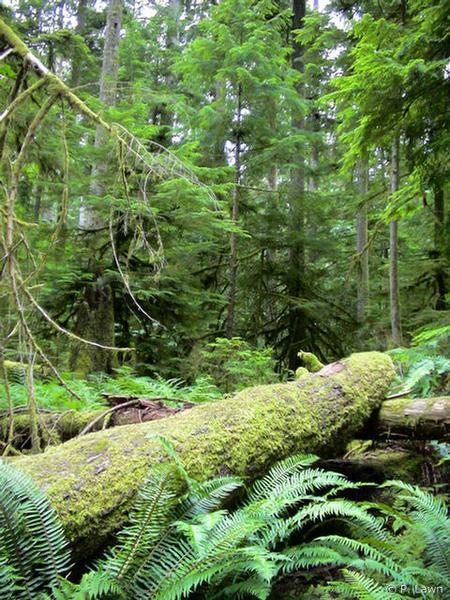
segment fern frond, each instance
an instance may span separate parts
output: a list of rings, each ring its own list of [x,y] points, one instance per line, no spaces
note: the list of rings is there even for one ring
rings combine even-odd
[[[231,515],[221,513],[221,518],[217,520],[206,517],[200,517],[199,523],[190,526],[207,530],[194,533],[198,543],[196,549],[185,539],[180,540],[177,544],[165,543],[160,547],[159,552],[136,573],[132,585],[133,592],[138,598],[140,594],[148,594],[156,600],[162,599],[166,600],[179,598],[203,584],[211,581],[213,577],[219,574],[229,573],[232,568],[236,569],[237,551],[243,543],[247,539],[261,526],[260,522],[251,519],[241,512]]]
[[[84,575],[78,586],[76,586],[76,592],[70,596],[71,600],[96,600],[105,597],[109,598],[113,597],[117,600],[120,598],[126,599],[128,596],[126,592],[121,588],[116,579],[108,572],[101,569],[97,569]]]
[[[279,462],[273,466],[265,477],[257,481],[252,488],[248,498],[249,503],[260,500],[274,494],[276,489],[280,489],[284,484],[294,473],[298,473],[308,466],[317,461],[318,457],[314,455],[295,455]]]
[[[405,503],[414,509],[408,515],[411,521],[411,526],[425,542],[428,564],[441,573],[444,578],[450,580],[450,522],[446,504],[442,498],[436,497],[416,486],[400,481],[387,481],[383,486],[393,488],[400,491],[397,497],[397,502]]]
[[[146,437],[150,440],[154,440],[158,442],[162,447],[173,464],[189,488],[196,483],[189,475],[186,470],[182,461],[173,444],[166,436],[153,434],[150,434]]]
[[[243,482],[241,479],[232,477],[221,477],[198,483],[191,487],[190,493],[180,505],[179,510],[181,514],[178,518],[185,519],[190,519],[198,515],[211,512],[219,508],[235,491],[243,486]]]
[[[343,556],[338,552],[330,548],[323,545],[312,542],[308,544],[287,549],[284,554],[288,559],[282,568],[284,573],[300,570],[305,570],[312,569],[323,566],[331,566],[338,567],[343,566],[348,563]]]
[[[0,556],[0,598],[7,600],[11,600],[16,597],[16,594],[19,590],[19,578],[17,574],[13,568],[8,564],[6,557]],[[0,537],[2,534],[1,529],[0,531]]]
[[[345,598],[356,598],[359,600],[403,600],[410,597],[403,594],[398,594],[391,589],[384,588],[371,578],[358,572],[347,569],[342,570],[345,581],[333,582],[328,584],[329,587],[339,593]]]
[[[253,597],[259,600],[266,600],[269,596],[271,592],[271,584],[256,577],[251,577],[242,581],[235,582],[224,587],[221,587],[214,593],[207,595],[208,600],[220,600],[224,598],[231,598],[234,600],[245,600],[249,597]]]
[[[446,502],[441,498],[437,497],[430,493],[423,490],[416,486],[397,480],[389,480],[381,485],[380,487],[387,487],[396,489],[401,491],[400,498],[416,509],[420,513],[425,514],[434,518],[442,518],[443,520],[448,522],[448,512]]]
[[[0,540],[0,552],[21,578],[22,597],[34,597],[38,588],[48,588],[58,582],[59,576],[67,573],[70,567],[70,555],[61,524],[54,509],[41,491],[34,484],[31,478],[11,465],[0,462],[0,488],[2,492],[0,496],[0,529],[3,533]]]
[[[174,478],[173,466],[168,463],[163,463],[157,468],[152,469],[138,495],[133,509],[129,517],[129,525],[121,531],[118,537],[118,544],[100,564],[101,568],[119,581],[123,580],[125,586],[128,573],[133,573],[146,558],[149,552],[170,522],[176,494],[173,486]]]
[[[302,528],[308,525],[325,520],[327,518],[332,518],[342,520],[348,523],[364,532],[374,535],[378,539],[382,540],[387,538],[387,534],[380,519],[376,518],[356,502],[340,499],[319,501],[315,504],[309,505],[299,510],[292,520],[296,528]]]
[[[384,561],[393,571],[402,569],[388,556],[393,550],[384,544],[384,552],[379,550],[374,544],[380,545],[378,539],[370,539],[370,543],[366,541],[359,540],[344,536],[337,535],[319,536],[315,541],[322,544],[325,544],[341,553],[350,557],[357,557],[361,556],[377,561]]]

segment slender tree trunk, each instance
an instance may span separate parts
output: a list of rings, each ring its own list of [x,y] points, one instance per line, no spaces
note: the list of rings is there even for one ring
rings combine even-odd
[[[238,257],[237,236],[233,231],[230,236],[230,251],[229,264],[228,287],[228,300],[226,326],[226,337],[231,338],[235,333],[235,314],[236,306]],[[233,193],[231,212],[231,218],[234,224],[238,224],[239,215],[241,172],[241,147],[242,143],[241,136],[242,104],[242,87],[239,83],[238,92],[238,101],[236,119],[236,127],[237,131],[235,149],[235,185]]]
[[[294,300],[300,300],[303,294],[305,271],[305,246],[304,242],[305,224],[305,161],[304,152],[300,151],[297,160],[297,166],[291,170],[291,186],[290,203],[292,230],[291,229],[292,243],[290,251],[290,266],[288,274],[288,294]],[[293,306],[289,320],[289,346],[287,350],[288,367],[293,370],[298,366],[297,352],[304,346],[306,339],[306,320],[304,312],[299,306]],[[306,11],[306,0],[293,0],[293,10],[292,31],[303,28]],[[292,45],[293,49],[292,60],[293,68],[303,76],[304,70],[303,57],[304,49],[292,33]],[[303,115],[299,114],[294,116],[292,123],[293,130],[297,132],[303,131],[305,127],[305,120]],[[304,86],[302,80],[296,84],[296,89],[299,96],[304,96]]]
[[[357,322],[362,325],[365,321],[369,297],[369,256],[367,247],[368,237],[368,214],[367,207],[365,203],[365,195],[367,194],[369,185],[368,174],[368,166],[366,160],[361,160],[359,166],[358,180],[360,193],[363,204],[359,209],[357,215],[357,248],[358,262],[357,285]]]
[[[115,105],[116,99],[118,68],[118,55],[123,9],[123,0],[110,0],[108,7],[104,50],[101,74],[99,98],[105,106],[110,107]],[[96,205],[85,204],[80,212],[80,229],[94,230],[103,227],[104,223],[103,216]],[[91,192],[93,196],[101,197],[105,191],[101,176],[105,173],[107,166],[103,160],[92,168],[92,177]],[[100,149],[105,143],[105,133],[103,128],[97,125],[95,139],[95,148]]]
[[[166,87],[169,93],[174,90],[176,80],[172,66],[174,58],[172,53],[175,51],[180,42],[180,19],[182,12],[182,5],[181,0],[168,0],[168,16],[166,42],[167,55],[165,80]],[[175,116],[174,112],[166,103],[160,105],[159,112],[161,131],[158,137],[158,142],[167,148],[172,142],[172,132]]]
[[[402,343],[399,293],[398,268],[398,222],[394,220],[390,222],[389,232],[390,231],[389,273],[390,291],[390,306],[391,334],[394,344],[399,347]],[[391,158],[391,193],[395,193],[399,188],[400,151],[399,146],[399,139],[397,136],[393,143]]]
[[[112,287],[103,282],[103,270],[96,264],[97,236],[91,236],[91,254],[95,265],[94,282],[84,289],[84,299],[77,314],[76,333],[81,337],[101,343],[108,346],[114,346],[115,322]],[[118,54],[123,11],[123,0],[110,0],[108,7],[103,58],[100,83],[100,99],[105,106],[110,107],[115,105],[116,99],[118,68]],[[85,346],[78,342],[73,345],[70,361],[71,368],[80,376],[86,376],[88,372],[99,371],[109,372],[116,364],[117,358],[111,351]],[[80,208],[79,227],[94,233],[105,227],[105,220],[102,212],[96,204],[86,203]],[[92,167],[91,195],[98,199],[105,194],[104,176],[107,170],[107,162],[101,159]],[[95,148],[99,151],[107,142],[105,130],[97,125],[95,137]]]
[[[75,29],[75,33],[83,37],[84,37],[86,26],[88,0],[79,0],[77,7],[77,13],[76,15],[77,21]],[[76,54],[72,59],[71,84],[70,82],[71,87],[75,87],[80,84],[81,74],[81,61],[77,60]]]
[[[9,375],[5,365],[4,348],[4,344],[2,340],[0,340],[0,376],[3,380],[4,392],[6,398],[8,419],[7,424],[7,429],[5,437],[5,446],[2,450],[2,455],[7,455],[14,443],[14,410],[13,401],[9,379]],[[3,331],[1,331],[2,337],[3,340]]]
[[[276,289],[276,279],[274,275],[277,261],[277,246],[274,244],[268,247],[266,255],[266,267],[268,271],[267,281],[266,283],[269,294],[267,309],[267,315],[270,323],[274,323],[276,316],[276,307],[274,297],[272,294]],[[278,205],[278,192],[277,169],[276,165],[272,165],[269,171],[268,178],[268,186],[271,191],[269,200],[268,223],[268,227],[274,227],[271,223],[271,213],[277,218],[279,206]]]
[[[35,198],[34,203],[33,211],[34,215],[34,219],[33,219],[35,223],[40,223],[41,211],[42,198],[43,192],[42,185],[38,185],[35,192],[34,197]]]
[[[446,310],[447,306],[446,298],[447,290],[446,274],[448,273],[449,239],[445,234],[445,202],[444,191],[441,186],[436,186],[434,193],[434,215],[435,219],[434,228],[434,250],[433,257],[435,261],[435,274],[437,293],[436,305],[435,306],[436,310]]]
[[[26,368],[27,405],[30,424],[31,446],[32,453],[38,453],[41,449],[39,427],[39,417],[38,415],[34,381],[34,373],[35,353],[31,347],[29,352],[28,361]]]

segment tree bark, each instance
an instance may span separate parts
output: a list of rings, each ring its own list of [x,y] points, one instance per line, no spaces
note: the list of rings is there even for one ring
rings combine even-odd
[[[374,427],[369,429],[366,437],[371,438],[375,435],[382,438],[399,436],[422,440],[447,440],[450,432],[450,396],[446,397],[422,398],[401,398],[385,401],[373,418]]]
[[[445,231],[446,227],[445,218],[445,198],[442,186],[436,186],[434,193],[434,215],[435,219],[434,230],[434,249],[433,256],[435,264],[434,266],[436,285],[436,310],[447,310],[447,304],[446,297],[447,295],[447,281],[449,269],[448,259],[450,255],[449,248],[450,240]]]
[[[257,477],[274,462],[294,453],[316,453],[325,458],[339,455],[382,401],[394,376],[392,361],[387,355],[375,352],[354,355],[295,382],[258,386],[244,390],[233,397],[201,405],[168,418],[137,425],[128,425],[86,435],[46,451],[43,455],[16,459],[14,464],[32,475],[35,482],[45,490],[62,520],[66,533],[76,549],[86,555],[97,550],[109,535],[121,526],[135,494],[152,464],[157,464],[165,456],[160,444],[149,438],[149,434],[165,436],[172,440],[189,473],[194,477],[207,478],[219,474],[231,474]]]
[[[87,286],[84,291],[84,297],[77,314],[76,333],[82,338],[95,341],[110,347],[115,345],[115,324],[113,291],[110,285],[105,284],[102,269],[97,266],[94,283]],[[118,67],[118,54],[123,11],[123,0],[110,0],[108,7],[103,58],[101,74],[99,98],[106,107],[114,106],[116,102]],[[84,377],[89,373],[98,371],[109,372],[117,365],[117,358],[114,352],[86,346],[80,343],[75,343],[72,348],[70,363],[71,367],[79,376]],[[86,202],[81,204],[79,220],[80,228],[95,232],[105,226],[104,216],[97,203]],[[91,195],[98,199],[105,194],[105,187],[102,180],[107,169],[107,162],[101,159],[92,167]],[[94,146],[98,152],[106,144],[107,134],[102,126],[97,125]],[[97,238],[90,239],[92,257],[96,255],[98,243]]]
[[[113,299],[113,293],[110,285],[106,284],[102,281],[102,274],[100,271],[96,276],[98,280],[85,286],[83,300],[77,311],[75,333],[83,339],[94,341],[105,346],[112,347],[115,343],[115,319]],[[82,342],[74,341],[72,344],[69,365],[71,370],[80,378],[85,378],[90,372],[112,372],[113,368],[117,367],[117,356],[115,351],[89,346]]]
[[[304,288],[303,282],[305,275],[305,164],[304,148],[302,148],[296,157],[297,165],[291,170],[290,179],[291,192],[289,201],[291,214],[291,232],[292,244],[290,250],[290,266],[288,270],[287,292],[292,299],[298,300],[302,299]],[[298,364],[297,352],[302,349],[306,350],[305,344],[306,338],[306,316],[302,309],[294,304],[290,310],[289,341],[287,352],[288,368],[295,371]],[[303,45],[296,40],[295,36],[292,32],[292,66],[300,75],[300,79],[296,85],[296,91],[301,98],[304,94],[304,85],[303,81],[304,67],[303,59],[304,49]],[[293,32],[303,27],[306,13],[306,0],[293,0],[292,6],[293,10],[292,28]],[[299,133],[305,129],[305,119],[303,114],[296,114],[292,120],[292,127],[294,132]]]
[[[366,160],[360,160],[358,179],[360,193],[363,204],[357,214],[357,243],[358,267],[357,290],[357,321],[360,325],[364,323],[366,315],[369,298],[369,255],[367,246],[368,240],[368,213],[365,201],[365,197],[368,191],[369,184],[368,175],[368,166]]]
[[[392,340],[397,347],[402,345],[401,323],[400,310],[399,290],[398,273],[398,222],[395,220],[391,220],[389,230],[390,234],[389,271],[390,293],[390,309],[391,331]],[[399,153],[399,139],[397,136],[393,143],[391,159],[391,193],[395,193],[399,188],[399,170],[400,166]]]
[[[77,21],[75,29],[75,33],[83,37],[85,33],[87,16],[88,0],[79,0],[78,2],[76,15]],[[71,87],[75,87],[80,84],[81,76],[81,61],[77,59],[77,54],[75,51],[72,61],[72,65],[71,78],[70,83]]]
[[[103,58],[100,82],[100,91],[99,98],[105,106],[110,107],[115,105],[116,99],[118,68],[118,55],[123,9],[123,0],[110,0],[108,7]],[[104,226],[104,219],[97,206],[86,202],[80,209],[79,227],[83,229],[92,230],[98,229]],[[107,167],[103,160],[92,168],[92,177],[91,192],[93,196],[100,197],[105,191],[101,178]],[[95,149],[101,149],[107,139],[104,129],[98,125],[96,129],[95,144]]]
[[[230,248],[229,263],[228,286],[228,298],[226,328],[226,336],[231,339],[235,333],[235,321],[237,286],[238,253],[237,240],[237,234],[233,231],[230,235]],[[232,222],[237,226],[239,217],[240,201],[241,167],[241,149],[242,145],[241,134],[242,108],[242,85],[239,83],[238,92],[236,118],[236,126],[235,163],[235,185],[232,198],[231,217]]]

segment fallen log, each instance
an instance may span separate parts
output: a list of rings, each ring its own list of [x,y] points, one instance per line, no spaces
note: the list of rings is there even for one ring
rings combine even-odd
[[[448,438],[450,433],[450,396],[429,398],[397,398],[383,402],[378,411],[373,414],[373,427],[368,426],[365,433],[367,437],[371,438],[375,436],[382,438],[402,437],[406,436],[410,439],[425,440],[444,440]]]
[[[52,444],[60,443],[71,439],[77,436],[82,429],[104,412],[100,410],[92,411],[80,411],[70,410],[62,413],[58,412],[39,410],[39,430],[40,440],[43,447]],[[19,450],[29,448],[31,439],[30,418],[28,413],[23,411],[15,411],[14,418],[14,446]],[[5,442],[7,438],[9,419],[7,415],[0,417],[0,442]],[[102,423],[98,423],[97,429],[102,429]]]
[[[83,435],[91,431],[97,431],[115,426],[149,421],[163,418],[194,406],[193,402],[183,401],[177,398],[168,398],[160,396],[148,398],[112,396],[112,402],[113,406],[108,409],[100,409],[88,411],[81,411],[69,410],[61,413],[49,410],[39,409],[39,434],[42,447],[67,441],[79,435]],[[29,449],[31,437],[30,418],[26,406],[14,409],[14,447],[20,451]],[[6,411],[0,411],[0,442],[6,442],[8,433],[9,417]],[[179,404],[176,406],[168,406],[163,402],[168,401]]]
[[[220,473],[254,477],[262,473],[272,463],[294,453],[316,453],[324,457],[332,457],[340,454],[384,398],[394,375],[392,361],[387,355],[376,352],[356,354],[297,381],[249,388],[230,398],[198,406],[168,418],[136,425],[127,425],[86,435],[49,449],[44,454],[12,459],[16,465],[29,473],[40,487],[45,490],[63,522],[65,530],[75,549],[85,555],[96,551],[110,534],[117,530],[123,522],[134,495],[141,484],[150,466],[165,458],[159,442],[148,438],[149,434],[164,435],[173,441],[190,475],[204,479]]]

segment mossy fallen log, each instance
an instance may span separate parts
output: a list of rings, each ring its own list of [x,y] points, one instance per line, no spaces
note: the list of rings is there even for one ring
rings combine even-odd
[[[406,436],[410,439],[427,440],[443,440],[448,439],[450,432],[450,396],[428,398],[399,398],[385,401],[373,418],[374,428],[367,428],[367,437],[377,436],[384,438],[399,436]]]
[[[49,449],[41,455],[13,459],[16,465],[31,474],[36,483],[45,490],[61,517],[66,533],[77,551],[82,551],[85,555],[98,549],[108,536],[121,526],[134,495],[141,484],[150,465],[162,461],[164,454],[159,443],[149,438],[149,434],[163,435],[172,440],[190,474],[201,479],[220,474],[231,474],[254,477],[262,473],[272,463],[293,453],[316,453],[324,457],[338,456],[383,400],[394,376],[394,369],[390,358],[380,352],[355,354],[318,372],[293,382],[249,388],[230,398],[202,405],[161,420],[135,425],[129,425],[89,434]]]
[[[42,447],[53,444],[58,444],[76,437],[83,429],[97,417],[103,413],[103,410],[83,411],[70,410],[62,413],[56,412],[39,412],[39,434]],[[14,414],[14,447],[19,450],[27,449],[30,445],[31,433],[29,414],[25,411]],[[9,419],[4,410],[4,416],[0,417],[0,441],[5,442],[7,438]],[[99,421],[94,430],[102,429],[104,423]]]

